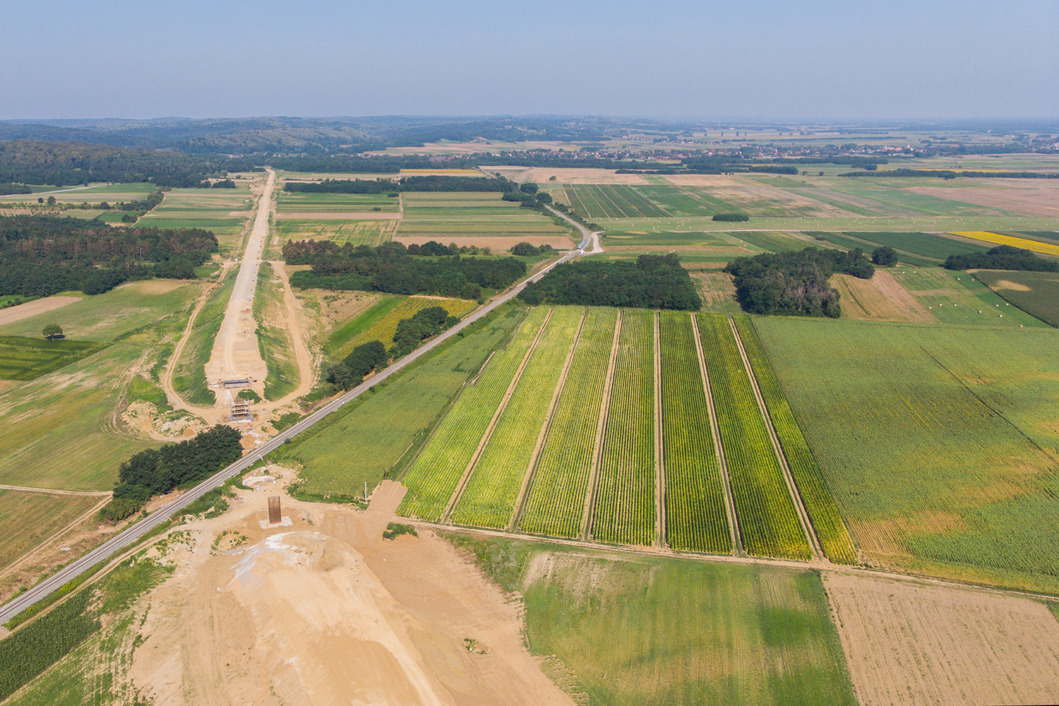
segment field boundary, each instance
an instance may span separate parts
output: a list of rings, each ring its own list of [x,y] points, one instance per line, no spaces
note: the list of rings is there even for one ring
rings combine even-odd
[[[667,546],[666,486],[665,482],[663,418],[661,379],[661,361],[660,316],[659,312],[655,311],[653,317],[653,327],[654,353],[653,358],[654,372],[654,441],[656,513],[656,542],[659,547]]]
[[[785,483],[792,498],[798,519],[809,542],[814,561],[831,563],[823,553],[795,482],[785,454],[783,450],[754,373],[733,318],[729,316],[727,320],[733,334],[760,412],[764,420],[769,439],[781,467]]]
[[[509,531],[513,530],[521,520],[540,458],[541,453],[551,428],[555,410],[565,385],[577,345],[584,327],[588,311],[584,309],[576,333],[564,362],[560,376],[550,402],[544,423],[539,434],[518,495],[515,503],[513,512],[507,527]]]
[[[693,331],[702,382],[706,399],[711,435],[713,439],[715,453],[720,467],[725,504],[732,544],[732,551],[735,556],[746,556],[742,543],[727,462],[720,435],[710,380],[704,356],[699,328],[696,314],[692,312],[689,317]]]
[[[588,484],[582,521],[582,528],[579,536],[586,540],[590,538],[592,522],[594,515],[598,491],[599,470],[606,427],[609,412],[611,391],[614,375],[616,359],[622,323],[622,311],[619,309],[616,321],[609,361],[607,375],[602,396],[591,465],[591,473]]]
[[[541,325],[502,398],[459,481],[440,519],[443,524],[449,524],[452,512],[459,501],[482,454],[491,437],[498,422],[517,386],[522,374],[548,325],[554,309],[549,309],[547,316]]]

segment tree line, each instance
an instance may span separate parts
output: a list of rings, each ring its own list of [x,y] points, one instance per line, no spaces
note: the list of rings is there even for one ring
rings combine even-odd
[[[723,270],[733,275],[738,301],[744,310],[752,313],[839,317],[841,312],[838,291],[830,287],[829,278],[836,273],[848,274],[863,279],[870,279],[874,274],[874,267],[862,251],[855,249],[847,252],[809,247],[798,252],[770,253],[734,259]]]
[[[1059,173],[1024,171],[985,171],[963,170],[959,171],[947,170],[932,170],[900,168],[896,169],[841,173],[839,176],[846,177],[934,177],[949,180],[960,178],[1010,178],[1033,179],[1054,179],[1059,178]]]
[[[520,295],[521,299],[531,305],[546,303],[564,305],[580,305],[692,310],[701,309],[701,300],[687,271],[682,267],[678,256],[672,253],[662,256],[641,254],[635,261],[581,260],[558,265],[537,282],[528,284]]]
[[[194,267],[204,264],[219,247],[213,232],[198,229],[116,228],[99,222],[73,218],[38,216],[0,217],[0,295],[47,296],[66,290],[79,290],[87,294],[103,293],[127,280],[157,277],[179,279],[195,278]]]
[[[190,485],[203,480],[238,460],[242,455],[241,434],[233,428],[219,424],[192,439],[140,452],[121,464],[119,471],[119,482],[115,487],[112,500],[101,511],[101,516],[108,521],[122,520],[141,509],[152,496],[164,494],[180,486]]]
[[[515,258],[484,258],[455,255],[438,257],[413,254],[401,243],[387,243],[373,248],[368,246],[338,245],[330,241],[309,241],[288,241],[283,248],[284,259],[290,264],[309,264],[313,269],[295,272],[291,277],[291,285],[301,288],[376,291],[400,294],[428,294],[480,300],[483,289],[504,289],[525,274],[526,264]]]
[[[1059,271],[1059,262],[1042,258],[1029,250],[1004,245],[1000,245],[985,252],[951,255],[945,260],[944,267],[951,270],[984,269],[1055,272]]]
[[[396,194],[402,192],[509,192],[518,190],[518,185],[502,177],[482,177],[426,175],[424,176],[409,176],[394,180],[388,179],[365,180],[361,179],[327,179],[320,182],[287,182],[284,186],[284,190],[291,193],[332,193],[355,194]]]

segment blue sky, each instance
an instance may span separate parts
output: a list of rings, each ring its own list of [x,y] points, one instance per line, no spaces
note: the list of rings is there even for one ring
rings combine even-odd
[[[299,116],[414,114],[586,114],[702,118],[1059,118],[1059,3],[1054,0],[874,2],[728,0],[724,2],[592,2],[576,0],[517,3],[492,1],[286,2],[229,0],[156,2],[71,2],[18,0],[0,5],[1,118]]]

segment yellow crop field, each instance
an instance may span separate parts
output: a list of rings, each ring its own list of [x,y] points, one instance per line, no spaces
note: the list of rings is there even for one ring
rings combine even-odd
[[[477,302],[470,300],[448,298],[417,296],[411,296],[403,301],[393,309],[363,332],[351,340],[341,351],[342,355],[346,354],[358,345],[375,340],[381,341],[387,348],[393,344],[393,337],[400,319],[409,318],[419,311],[428,307],[441,306],[452,316],[461,317],[477,307]]]
[[[1025,238],[982,231],[974,231],[960,232],[952,231],[956,235],[999,245],[1007,245],[1049,255],[1059,256],[1059,245]]]

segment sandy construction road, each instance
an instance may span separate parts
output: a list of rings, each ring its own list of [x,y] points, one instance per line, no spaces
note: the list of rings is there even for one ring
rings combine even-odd
[[[269,218],[272,206],[272,194],[275,183],[275,173],[270,170],[263,192],[259,198],[254,222],[242,259],[233,290],[208,363],[205,368],[207,380],[212,384],[221,379],[251,378],[255,381],[253,388],[258,395],[263,396],[267,368],[260,354],[256,333],[256,323],[253,316],[253,301],[259,268],[269,233]],[[219,405],[227,406],[231,402],[222,390],[217,396]]]
[[[518,609],[450,544],[433,536],[381,538],[404,489],[387,481],[378,487],[368,511],[298,502],[282,496],[290,526],[262,529],[267,496],[279,493],[278,486],[265,482],[261,492],[240,491],[236,507],[221,517],[189,524],[186,538],[174,543],[166,558],[177,566],[174,575],[151,593],[142,646],[136,651],[130,675],[136,688],[159,703],[229,704],[236,703],[550,704],[571,702],[541,671],[538,661],[523,648]]]

